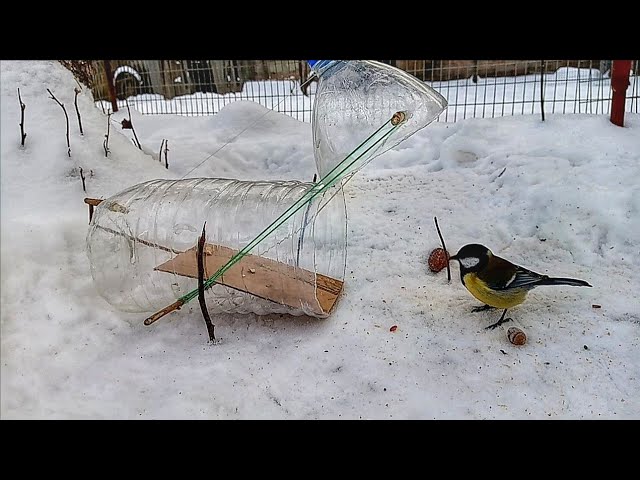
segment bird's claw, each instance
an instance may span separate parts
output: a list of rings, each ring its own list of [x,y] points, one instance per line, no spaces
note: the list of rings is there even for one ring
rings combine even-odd
[[[485,330],[492,330],[496,328],[504,323],[511,321],[512,321],[512,318],[504,318],[486,327],[485,326]]]
[[[483,312],[481,311],[492,310],[496,308],[488,305],[482,305],[484,306],[473,307],[471,311],[472,313]]]

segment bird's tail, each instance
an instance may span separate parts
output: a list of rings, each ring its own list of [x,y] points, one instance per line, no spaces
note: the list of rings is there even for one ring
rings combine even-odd
[[[549,277],[539,282],[538,285],[563,285],[578,286],[582,286],[593,287],[587,282],[582,280],[569,278],[555,278]]]

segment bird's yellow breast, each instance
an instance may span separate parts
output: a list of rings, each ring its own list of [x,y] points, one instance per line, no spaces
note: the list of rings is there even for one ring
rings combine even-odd
[[[527,292],[525,289],[519,289],[500,291],[492,290],[473,273],[467,273],[464,277],[464,283],[466,287],[473,296],[485,304],[498,308],[503,309],[511,308],[522,303],[525,300]]]

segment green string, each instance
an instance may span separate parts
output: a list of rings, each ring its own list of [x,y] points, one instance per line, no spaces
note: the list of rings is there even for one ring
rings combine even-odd
[[[204,282],[204,290],[208,289],[226,272],[276,229],[308,203],[344,178],[356,163],[376,146],[388,138],[406,119],[404,112],[400,112],[400,117],[395,116],[384,124],[356,148],[336,166],[315,184],[310,187],[305,194],[259,234],[248,244],[234,255],[226,264]],[[185,304],[198,296],[198,289],[196,288],[178,299]]]

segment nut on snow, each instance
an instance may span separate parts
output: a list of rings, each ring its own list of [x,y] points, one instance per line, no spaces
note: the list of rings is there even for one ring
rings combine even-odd
[[[507,336],[509,341],[514,345],[523,345],[527,342],[527,337],[525,333],[520,328],[511,326],[507,331]]]
[[[446,267],[449,260],[449,255],[441,248],[435,248],[430,254],[428,260],[428,265],[430,270],[437,273]]]

